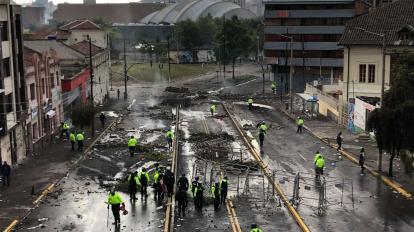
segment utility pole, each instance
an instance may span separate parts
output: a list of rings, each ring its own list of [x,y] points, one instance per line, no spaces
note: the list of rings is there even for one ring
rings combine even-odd
[[[289,79],[290,85],[289,83],[290,99],[290,113],[293,113],[293,93],[292,89],[293,69],[293,36],[291,36],[290,39],[290,72]]]
[[[225,25],[225,15],[223,15],[223,80],[225,79],[226,75],[226,42]]]
[[[170,60],[170,38],[168,35],[167,40],[167,51],[168,67],[168,78],[170,84],[171,82],[171,75]]]
[[[127,90],[127,71],[126,54],[126,41],[124,38],[123,43],[123,51],[124,55],[123,53],[124,65],[124,100],[127,100],[127,95],[128,97]]]
[[[91,102],[92,112],[94,112],[94,102],[93,85],[94,85],[93,78],[94,75],[93,70],[93,66],[92,49],[92,43],[91,36],[88,36],[89,40],[89,56],[90,74],[90,79],[91,83],[90,90],[91,94],[90,98]],[[91,128],[92,132],[92,136],[96,135],[95,134],[94,118],[92,119]]]

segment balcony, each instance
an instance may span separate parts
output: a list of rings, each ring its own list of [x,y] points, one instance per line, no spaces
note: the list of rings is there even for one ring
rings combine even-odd
[[[293,63],[291,63],[295,66],[316,67],[343,67],[343,59],[341,58],[293,58]],[[287,59],[283,57],[279,57],[277,63],[280,65],[284,65]],[[290,65],[290,60],[288,57],[286,65]]]
[[[352,9],[330,9],[326,10],[271,10],[265,11],[264,16],[265,14],[265,18],[352,18],[354,15],[354,10]]]
[[[264,29],[264,33],[267,34],[343,34],[345,27],[343,26],[265,26]]]
[[[305,43],[299,42],[294,42],[293,45],[293,49],[296,50],[339,50],[343,49],[343,47],[338,45],[337,42],[303,42]],[[290,49],[290,42],[265,42],[264,45],[264,49],[277,50],[283,50]]]

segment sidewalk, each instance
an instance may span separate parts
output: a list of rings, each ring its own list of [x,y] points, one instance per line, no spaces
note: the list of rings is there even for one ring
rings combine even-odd
[[[29,156],[20,164],[16,167],[12,168],[9,187],[0,187],[0,230],[2,231],[14,220],[19,220],[29,213],[32,208],[35,207],[34,201],[38,198],[41,193],[52,184],[54,184],[65,176],[73,165],[75,161],[81,157],[83,153],[77,152],[75,146],[75,151],[71,151],[71,145],[68,139],[63,139],[57,138],[50,144],[46,144],[42,152],[37,152],[35,156]],[[84,152],[88,147],[104,130],[101,126],[99,119],[99,114],[95,119],[95,136],[91,138],[91,132],[89,128],[85,130],[85,135]],[[110,118],[108,116],[105,124],[106,128],[117,118]],[[112,104],[110,108],[114,108]]]
[[[361,136],[357,134],[353,134],[344,127],[328,119],[315,119],[305,119],[305,127],[315,135],[321,138],[326,139],[332,144],[336,144],[336,137],[339,132],[342,132],[343,142],[342,146],[344,151],[350,153],[358,160],[361,147],[365,149],[366,160],[365,164],[374,170],[378,170],[377,163],[378,165],[378,149],[375,141],[371,139],[366,138],[366,136]],[[395,181],[399,184],[406,190],[411,193],[414,192],[414,179],[412,176],[405,174],[404,165],[398,157],[395,157],[393,164],[393,177],[389,178]],[[389,155],[383,154],[382,169],[383,170],[380,174],[388,177],[389,161]],[[288,115],[284,105],[283,107],[279,102],[271,102],[275,106],[281,111]],[[288,114],[292,117],[297,118],[299,114]]]

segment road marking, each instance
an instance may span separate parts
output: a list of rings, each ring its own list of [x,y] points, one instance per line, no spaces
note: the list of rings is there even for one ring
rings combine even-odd
[[[301,153],[297,152],[301,158],[305,161],[307,161],[307,160]]]
[[[18,220],[14,220],[3,232],[10,232],[14,230],[14,229],[17,225],[19,221]]]
[[[374,170],[370,167],[366,165],[364,165],[365,168],[371,175],[380,179],[387,185],[392,188],[403,196],[410,200],[414,199],[413,198],[412,194],[406,190],[405,190],[403,186],[395,181],[381,174]],[[336,149],[338,147],[334,144],[332,144],[324,138],[321,137],[311,130],[306,126],[304,126],[304,129],[308,131],[311,135],[317,138],[332,148]],[[353,154],[347,152],[343,150],[338,151],[347,158],[347,159],[356,164],[359,165],[359,160],[356,159]],[[285,115],[292,120],[296,120],[291,115],[283,110],[279,110]]]
[[[46,189],[42,191],[41,195],[37,197],[38,198],[34,201],[33,202],[34,205],[38,205],[43,198],[47,196],[47,194],[49,194],[53,189],[55,185],[56,184],[50,184]]]
[[[256,161],[259,165],[271,184],[278,194],[280,198],[300,228],[304,232],[310,232],[310,230],[302,218],[296,210],[290,203],[282,188],[278,183],[274,182],[272,177],[272,173],[267,167],[264,163],[260,156],[252,146],[247,138],[236,121],[227,108],[223,102],[222,105],[227,115],[228,115],[237,131],[240,135],[243,140],[246,147],[250,150],[250,154],[254,157]]]
[[[226,202],[226,207],[228,212],[228,216],[230,220],[230,222],[232,229],[233,232],[237,232],[236,227],[234,223],[232,214],[230,208],[230,207],[227,201]]]

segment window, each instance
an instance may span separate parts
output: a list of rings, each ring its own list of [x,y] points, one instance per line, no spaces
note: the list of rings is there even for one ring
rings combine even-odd
[[[37,97],[34,96],[36,95],[35,90],[35,84],[33,83],[34,84],[30,84],[30,99],[33,100]]]
[[[6,98],[6,113],[9,113],[13,111],[13,96],[11,93],[5,96]]]
[[[42,85],[41,83],[42,87],[42,93],[45,94],[45,88],[46,88],[45,84],[45,80],[46,79],[42,78]]]
[[[11,72],[10,65],[10,58],[6,58],[4,59],[3,60],[3,75],[4,73],[3,77],[7,77],[11,75],[10,70]]]
[[[8,38],[8,22],[6,21],[2,21],[1,20],[0,25],[1,41],[6,41],[10,40]]]
[[[366,64],[360,64],[359,67],[359,82],[361,83],[365,83],[366,81]]]
[[[55,86],[55,78],[53,74],[51,74],[51,88],[54,88]]]
[[[375,65],[371,64],[368,67],[368,83],[375,83]]]

